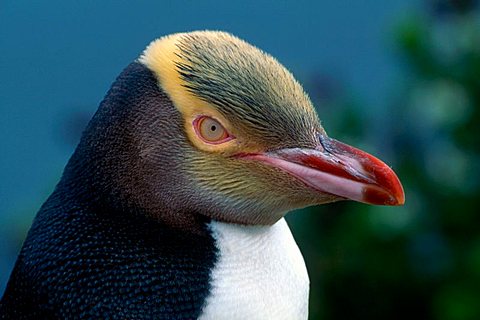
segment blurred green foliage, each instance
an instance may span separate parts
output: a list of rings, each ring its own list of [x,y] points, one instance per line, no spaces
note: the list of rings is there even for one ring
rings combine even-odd
[[[336,116],[326,121],[328,131],[337,138],[358,145],[361,140],[371,143],[362,147],[390,163],[402,181],[406,192],[406,204],[403,208],[376,207],[347,202],[307,209],[288,217],[308,265],[311,279],[310,319],[413,319],[466,320],[480,319],[480,16],[475,1],[433,1],[429,15],[412,16],[402,21],[395,30],[395,41],[401,65],[405,70],[403,80],[399,82],[380,125],[377,117],[370,117],[362,114],[361,104],[336,100],[321,108],[332,109]],[[312,95],[313,100],[322,99]]]

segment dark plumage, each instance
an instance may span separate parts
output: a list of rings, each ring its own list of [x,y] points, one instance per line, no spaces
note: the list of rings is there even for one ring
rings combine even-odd
[[[193,232],[178,232],[178,226],[172,227],[152,216],[156,205],[149,200],[155,199],[154,191],[163,194],[171,206],[180,206],[181,199],[167,198],[169,192],[161,189],[169,186],[168,181],[175,178],[167,158],[159,158],[152,154],[145,154],[146,160],[133,155],[129,148],[137,145],[142,137],[132,130],[131,123],[139,121],[146,127],[161,131],[166,128],[158,123],[169,120],[168,132],[155,132],[162,137],[178,133],[181,127],[171,120],[178,118],[164,93],[159,90],[152,72],[142,65],[135,62],[125,69],[113,85],[87,129],[78,147],[65,169],[64,175],[53,193],[39,211],[22,249],[1,303],[0,311],[4,319],[66,319],[81,318],[106,319],[190,319],[198,316],[209,289],[209,273],[215,261],[216,249],[204,223],[209,220],[202,216],[193,216],[189,219],[175,221]],[[158,161],[157,174],[166,181],[154,190],[150,190],[143,174],[152,175],[144,161]],[[159,108],[156,115],[143,111],[159,101],[165,101],[164,108]],[[133,168],[139,175],[131,175],[124,172]]]

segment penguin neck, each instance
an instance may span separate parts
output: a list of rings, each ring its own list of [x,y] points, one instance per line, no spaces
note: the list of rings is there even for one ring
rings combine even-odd
[[[307,319],[308,308],[309,279],[303,258],[284,218],[271,226],[249,226],[212,221],[209,226],[218,251],[218,259],[211,274],[212,290],[205,306],[203,315],[199,319],[230,319],[241,313],[244,318],[279,319]]]
[[[191,212],[179,212],[168,208],[150,207],[148,203],[143,203],[130,199],[125,199],[122,194],[110,193],[103,189],[99,189],[95,183],[89,183],[89,179],[82,178],[70,177],[64,174],[64,176],[57,186],[55,190],[46,204],[51,202],[58,203],[62,203],[63,215],[70,215],[79,217],[91,221],[90,217],[110,223],[114,221],[118,224],[130,225],[149,225],[153,226],[159,230],[163,229],[188,235],[205,237],[210,235],[207,225],[211,221],[208,217]]]

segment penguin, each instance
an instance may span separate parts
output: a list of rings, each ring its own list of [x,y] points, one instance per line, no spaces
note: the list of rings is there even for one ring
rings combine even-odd
[[[293,75],[272,56],[228,33],[217,31],[197,31],[168,35],[154,41],[116,79],[85,130],[55,189],[37,213],[17,260],[0,305],[1,319],[308,319],[309,280],[304,261],[284,218],[287,212],[299,208],[347,199],[377,205],[400,205],[404,203],[404,191],[398,178],[389,166],[370,154],[328,137],[309,98]]]

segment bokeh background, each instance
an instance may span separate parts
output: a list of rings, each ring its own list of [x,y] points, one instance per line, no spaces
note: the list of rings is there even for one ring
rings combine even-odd
[[[291,227],[305,258],[311,279],[310,319],[426,319],[455,320],[480,319],[480,137],[480,14],[476,0],[422,0],[357,1],[337,0],[307,1],[135,1],[41,1],[1,0],[0,8],[0,295],[35,213],[54,187],[85,126],[115,77],[154,38],[168,33],[201,29],[220,29],[234,33],[275,56],[293,72],[309,93],[330,135],[377,155],[391,165],[404,183],[407,200],[405,207],[376,207],[346,202],[305,209],[288,216]]]

